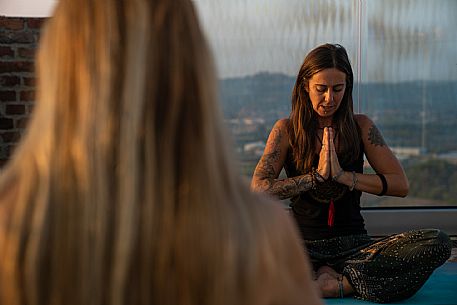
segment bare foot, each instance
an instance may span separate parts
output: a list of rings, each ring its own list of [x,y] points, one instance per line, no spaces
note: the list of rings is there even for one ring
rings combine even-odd
[[[338,273],[332,268],[328,266],[322,266],[317,270],[316,274],[318,278],[322,273],[327,273],[336,279],[342,276]]]
[[[320,290],[323,297],[328,298],[340,297],[340,289],[338,283],[338,279],[342,280],[343,290],[343,294],[345,295],[353,293],[353,289],[349,282],[343,275],[338,273],[332,268],[328,266],[321,266],[315,273],[315,277],[318,277],[315,281]]]
[[[316,281],[318,287],[321,292],[323,298],[334,298],[339,296],[339,290],[338,283],[337,279],[330,274],[326,272],[324,272],[319,275]]]

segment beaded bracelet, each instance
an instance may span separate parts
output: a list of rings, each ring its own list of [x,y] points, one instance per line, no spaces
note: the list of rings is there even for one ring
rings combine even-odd
[[[311,190],[315,190],[317,186],[316,179],[315,171],[314,168],[310,174],[311,176]]]
[[[317,181],[320,182],[324,182],[325,180],[325,178],[320,174],[319,173],[316,169],[314,172],[314,176]]]
[[[340,298],[344,298],[344,288],[342,278],[342,276],[341,276],[337,278],[338,283],[339,295]]]
[[[339,172],[333,176],[332,175],[332,180],[337,182],[337,181],[339,178],[340,177],[344,174],[344,170],[341,168]]]
[[[321,175],[319,173],[316,168],[313,167],[311,172],[310,175],[312,176],[312,180],[314,188],[313,188],[314,190],[317,186],[318,181],[320,183],[321,183],[325,181],[324,177]]]
[[[351,191],[353,191],[358,181],[358,179],[356,175],[355,171],[352,171],[352,184],[350,188],[348,189]]]

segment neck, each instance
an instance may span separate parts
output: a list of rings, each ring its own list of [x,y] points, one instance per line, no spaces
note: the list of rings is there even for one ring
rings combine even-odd
[[[328,127],[333,126],[332,118],[322,118],[318,120],[318,127],[323,129],[324,127]]]

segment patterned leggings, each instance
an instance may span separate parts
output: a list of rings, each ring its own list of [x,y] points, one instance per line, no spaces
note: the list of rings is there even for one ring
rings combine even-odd
[[[452,245],[449,237],[442,231],[435,229],[415,230],[389,236],[379,240],[374,240],[366,235],[352,235],[319,240],[305,241],[308,253],[315,269],[326,264],[345,276],[353,287],[355,298],[380,303],[396,302],[410,297],[416,293],[423,285],[435,269],[443,264],[450,257]]]

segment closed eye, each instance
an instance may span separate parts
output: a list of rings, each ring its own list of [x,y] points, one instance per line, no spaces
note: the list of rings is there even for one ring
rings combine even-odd
[[[335,92],[340,92],[344,89],[344,85],[342,84],[340,85],[334,86],[334,88],[333,88]]]
[[[326,90],[327,92],[327,86],[320,85],[316,85],[316,91],[320,92],[321,93],[325,92]]]

